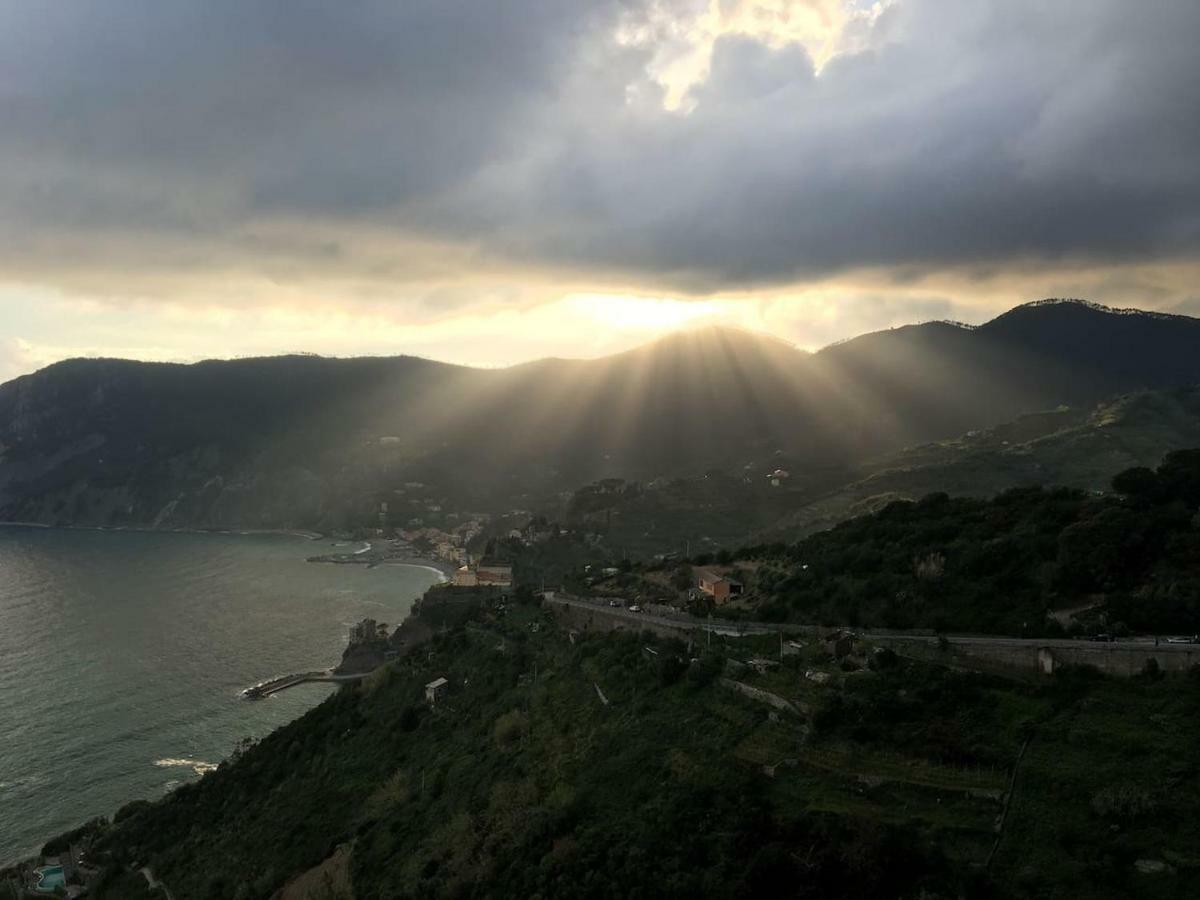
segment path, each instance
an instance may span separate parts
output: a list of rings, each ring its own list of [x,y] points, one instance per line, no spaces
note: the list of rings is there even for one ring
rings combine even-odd
[[[163,891],[168,900],[174,900],[173,896],[167,886],[155,878],[149,867],[144,867],[139,870],[147,882],[151,890],[160,889]]]

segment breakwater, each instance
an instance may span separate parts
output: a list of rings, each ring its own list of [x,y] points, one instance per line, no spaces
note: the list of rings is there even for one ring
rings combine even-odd
[[[360,681],[367,673],[338,674],[331,669],[319,671],[283,675],[257,684],[243,690],[240,694],[247,699],[262,699],[270,695],[301,684],[316,682],[338,683]]]

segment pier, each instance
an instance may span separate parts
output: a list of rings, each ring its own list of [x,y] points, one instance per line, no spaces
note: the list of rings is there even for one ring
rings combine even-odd
[[[245,689],[240,693],[243,698],[253,700],[262,699],[275,693],[301,684],[313,682],[342,683],[359,681],[369,673],[337,674],[333,668],[324,670],[298,673],[279,676],[259,683]]]

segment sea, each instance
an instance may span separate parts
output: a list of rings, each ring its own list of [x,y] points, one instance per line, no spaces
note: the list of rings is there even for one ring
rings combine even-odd
[[[216,767],[243,738],[257,739],[308,711],[337,688],[329,684],[306,684],[255,702],[240,698],[241,689],[275,675],[330,667],[340,660],[350,625],[366,617],[397,625],[425,590],[440,579],[436,570],[418,566],[307,564],[309,555],[352,552],[361,546],[287,535],[192,534],[0,526],[0,866],[34,854],[46,840],[95,816],[109,815],[131,800],[156,798]]]

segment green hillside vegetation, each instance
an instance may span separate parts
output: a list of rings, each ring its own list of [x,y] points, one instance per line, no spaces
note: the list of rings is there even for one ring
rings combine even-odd
[[[1190,387],[1164,391],[1145,391],[1117,396],[1094,407],[1067,407],[1021,416],[1013,421],[943,441],[923,444],[875,459],[816,467],[783,452],[753,460],[736,471],[713,471],[701,476],[627,485],[621,490],[605,490],[598,484],[578,490],[558,515],[567,526],[599,534],[610,550],[635,557],[666,553],[697,552],[755,542],[791,542],[855,517],[876,512],[895,500],[915,500],[934,492],[987,499],[1010,488],[1048,484],[1107,493],[1112,475],[1131,467],[1156,465],[1168,452],[1200,446],[1200,388]],[[767,475],[780,467],[790,476],[774,488]]]
[[[739,472],[714,470],[692,478],[663,479],[647,484],[622,482],[617,488],[610,483],[588,485],[574,492],[559,515],[567,527],[600,535],[607,546],[633,558],[649,557],[656,554],[696,552],[721,546],[732,547],[745,543],[748,536],[769,528],[829,491],[831,485],[839,485],[862,474],[859,470],[843,466],[801,466],[780,454],[763,463],[751,463]],[[767,473],[781,467],[797,473],[777,488],[770,483]]]
[[[876,511],[894,500],[917,499],[935,491],[958,496],[989,497],[1009,488],[1049,484],[1089,491],[1108,491],[1111,476],[1128,468],[1155,465],[1166,453],[1200,445],[1200,388],[1189,387],[1165,391],[1146,391],[1117,396],[1090,409],[1067,408],[1026,415],[1003,425],[973,432],[955,439],[917,446],[864,464],[860,469],[868,474],[808,502],[770,525],[759,535],[766,540],[792,540],[834,525],[850,517]]]
[[[911,662],[859,645],[854,664],[838,667],[813,644],[764,674],[725,661],[779,652],[774,638],[732,640],[701,650],[644,635],[567,635],[533,606],[518,606],[502,619],[486,612],[435,639],[431,654],[416,654],[339,693],[203,778],[156,803],[133,803],[99,831],[93,855],[107,866],[99,899],[126,898],[131,866],[149,864],[176,898],[266,898],[283,887],[287,898],[521,897],[1036,897],[1187,897],[1196,885],[1199,793],[1194,745],[1200,734],[1200,681],[1193,678],[1118,682],[1072,674],[1036,686]],[[727,688],[723,676],[773,694],[793,705],[781,711]],[[423,685],[439,674],[451,680],[451,692],[431,712],[423,701]],[[995,828],[1016,766],[1016,787],[1002,835]],[[1135,864],[1146,859],[1164,863],[1163,874],[1143,875]],[[821,685],[804,675],[825,672]]]
[[[1062,634],[1050,611],[1089,606],[1108,630],[1197,634],[1200,622],[1200,450],[1170,453],[1156,471],[1139,466],[1113,478],[1114,495],[1098,496],[1074,489],[1030,487],[1010,490],[988,500],[930,494],[918,502],[896,501],[875,514],[860,517],[791,545],[759,546],[739,555],[760,560],[757,584],[761,616],[781,620],[1033,636]]]

